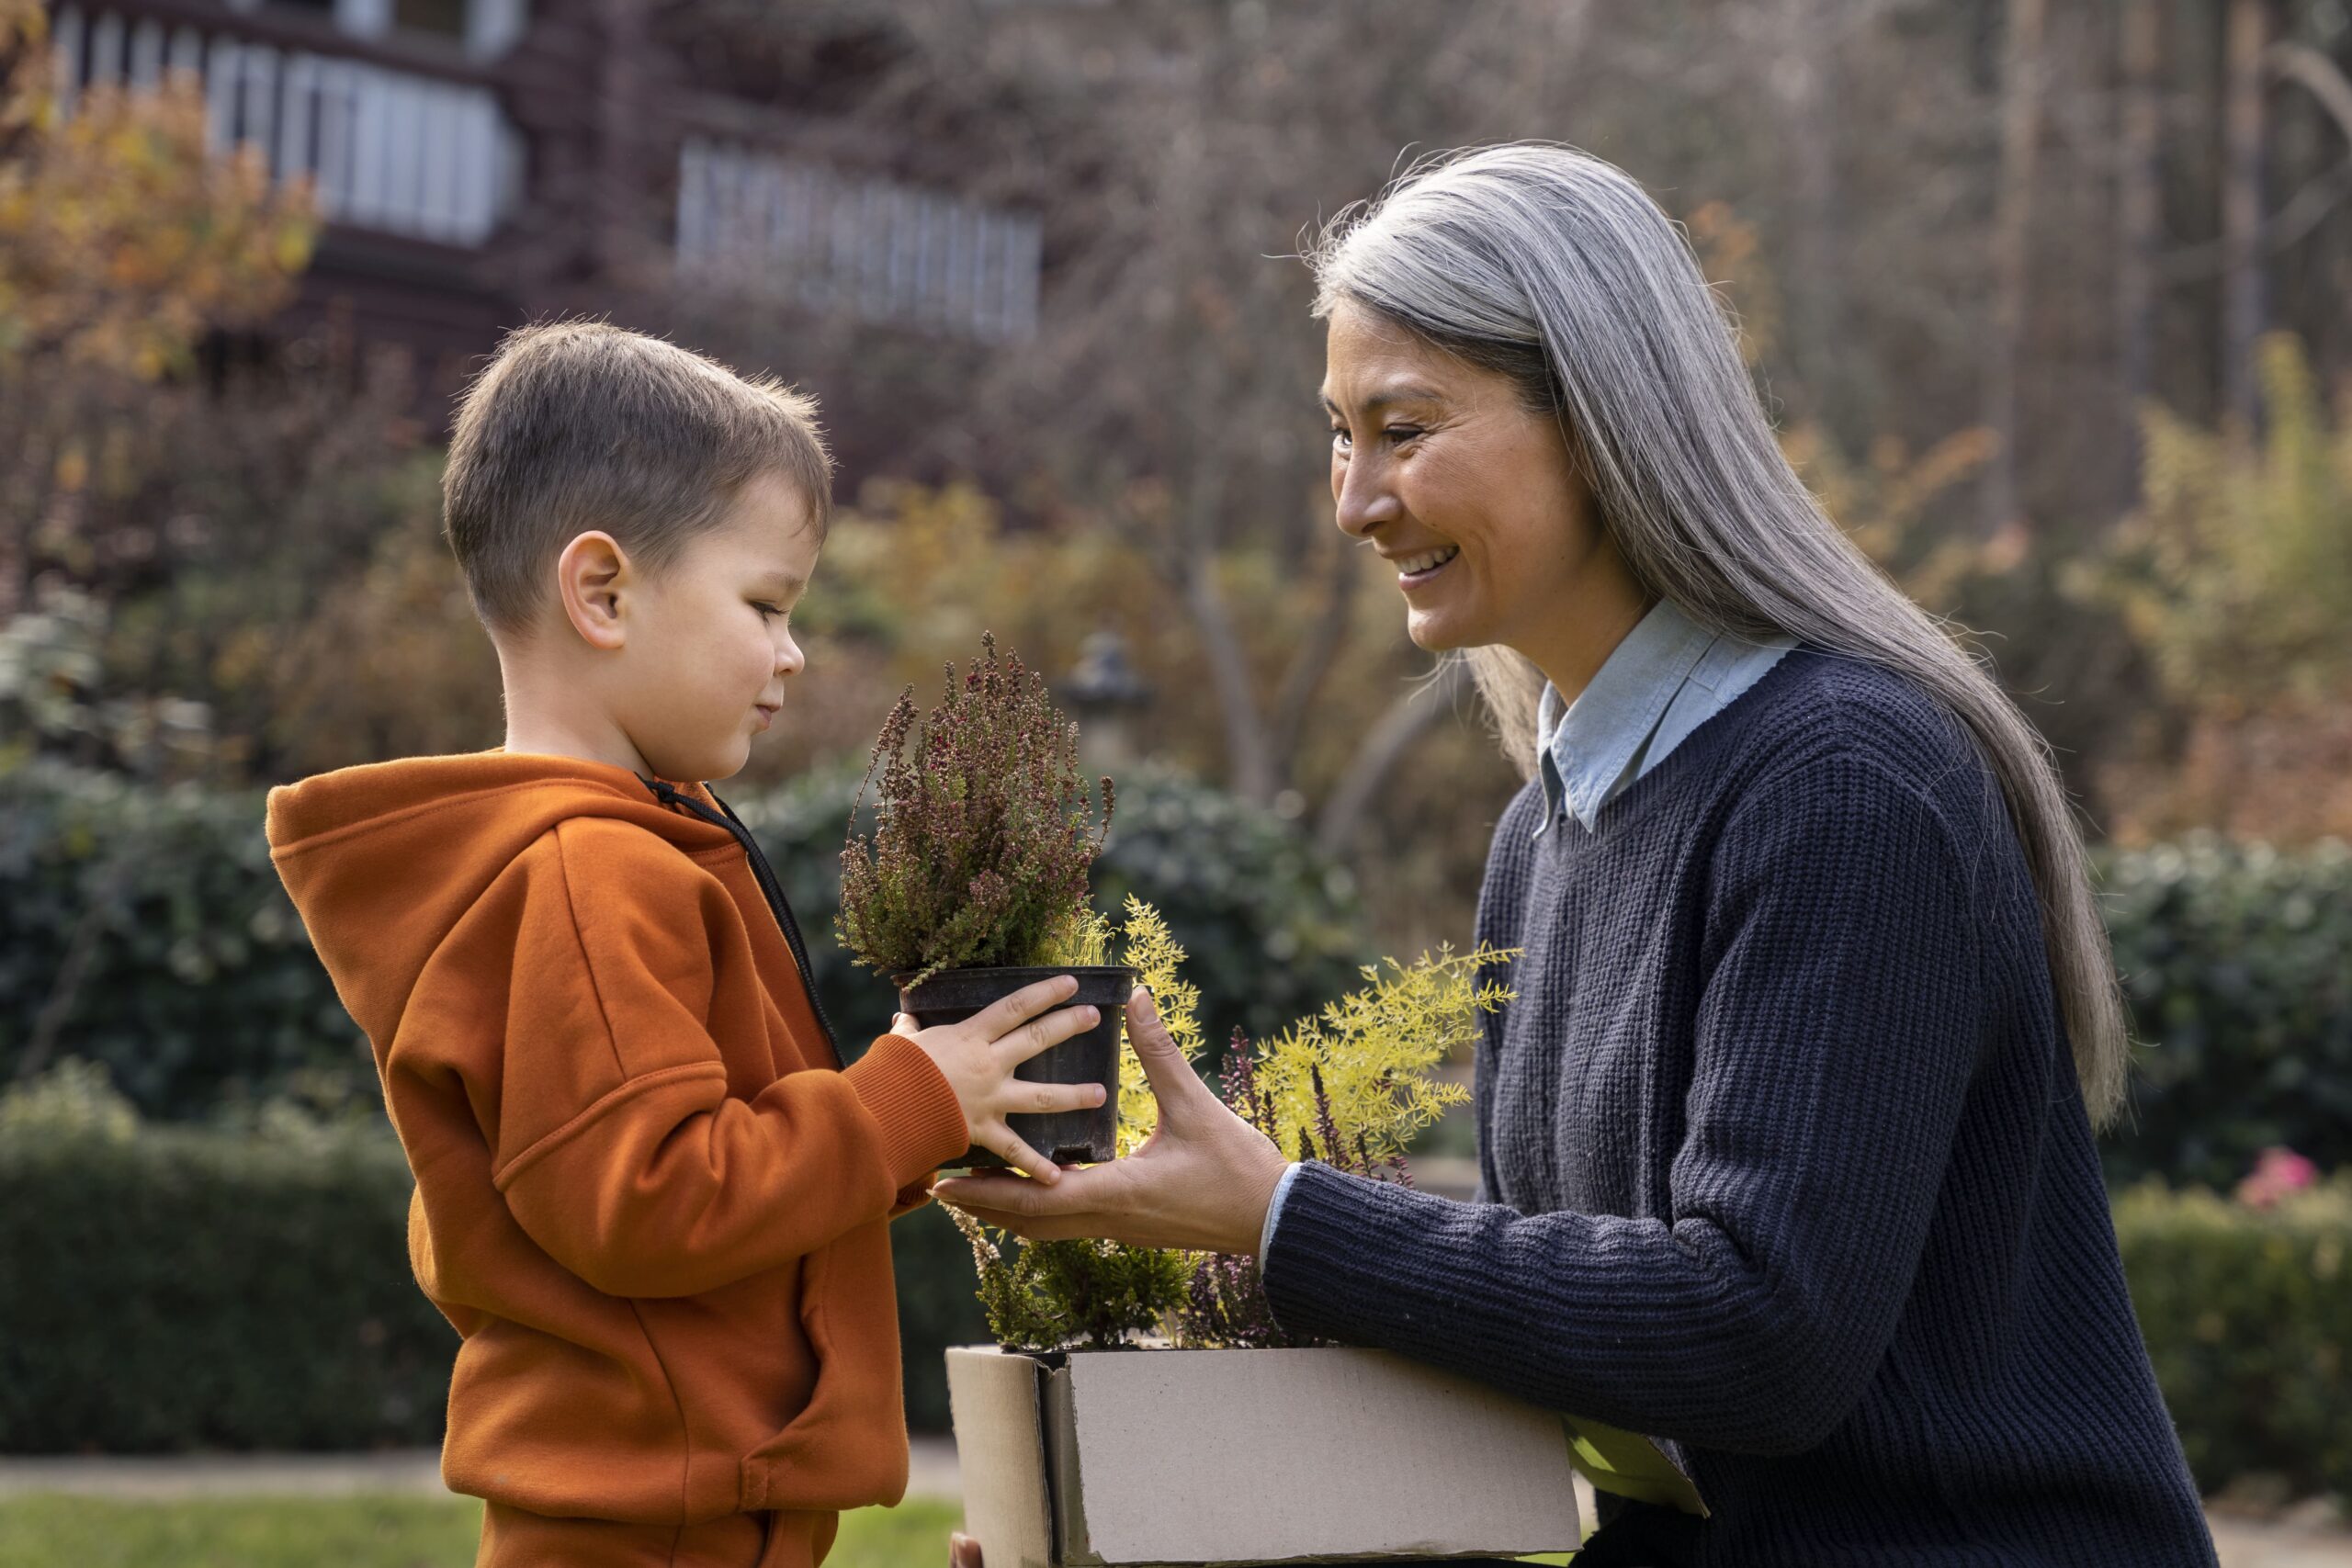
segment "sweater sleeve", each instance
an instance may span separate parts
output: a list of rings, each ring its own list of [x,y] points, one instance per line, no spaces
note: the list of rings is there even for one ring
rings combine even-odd
[[[952,1089],[924,1051],[901,1036],[884,1036],[847,1069],[793,1071],[745,1099],[730,1095],[728,1069],[706,1021],[728,909],[726,892],[674,854],[651,857],[608,829],[588,853],[569,823],[535,873],[521,913],[495,1138],[493,1179],[523,1230],[568,1269],[607,1294],[639,1297],[694,1295],[783,1265],[904,1205],[928,1173],[964,1149],[966,1122]]]
[[[1796,1454],[1819,1445],[1858,1404],[1894,1336],[1936,1205],[1983,1028],[1984,1007],[1965,868],[1943,820],[1916,788],[1869,759],[1838,755],[1758,788],[1727,821],[1716,852],[1683,1135],[1671,1167],[1669,1219],[1558,1212],[1534,1216],[1440,1198],[1308,1166],[1292,1184],[1263,1276],[1278,1320],[1292,1332],[1382,1348],[1469,1375],[1540,1405],[1725,1451]]]

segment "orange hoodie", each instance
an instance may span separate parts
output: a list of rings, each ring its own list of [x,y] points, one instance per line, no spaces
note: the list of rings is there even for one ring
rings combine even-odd
[[[443,1475],[450,1488],[538,1513],[678,1525],[763,1509],[835,1510],[899,1500],[909,1471],[887,1219],[922,1201],[929,1174],[966,1147],[966,1122],[951,1087],[919,1046],[892,1035],[842,1069],[779,921],[789,918],[702,786],[662,786],[671,804],[628,770],[571,759],[494,751],[350,768],[270,793],[267,827],[275,863],[345,1005],[371,1040],[391,1118],[418,1183],[410,1215],[410,1260],[422,1287],[462,1335],[452,1382]]]

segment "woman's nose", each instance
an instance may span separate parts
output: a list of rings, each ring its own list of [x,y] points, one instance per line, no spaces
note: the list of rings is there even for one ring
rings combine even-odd
[[[1372,530],[1401,514],[1401,503],[1386,482],[1381,465],[1371,459],[1357,459],[1336,465],[1333,480],[1336,505],[1335,519],[1341,531],[1360,540],[1368,536]]]

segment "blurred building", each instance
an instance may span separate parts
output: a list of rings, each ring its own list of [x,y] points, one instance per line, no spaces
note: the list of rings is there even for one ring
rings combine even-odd
[[[643,0],[76,0],[53,6],[51,22],[60,104],[67,113],[96,85],[148,85],[176,70],[200,80],[216,144],[251,143],[278,178],[310,177],[328,227],[284,331],[339,318],[363,341],[405,346],[432,393],[446,395],[503,328],[544,313],[587,310],[629,318],[629,304],[686,287],[748,291],[765,301],[924,333],[989,342],[1024,339],[1035,329],[1040,255],[1038,219],[894,173],[900,151],[828,113],[824,96],[763,82],[749,95],[725,81],[690,5]]]

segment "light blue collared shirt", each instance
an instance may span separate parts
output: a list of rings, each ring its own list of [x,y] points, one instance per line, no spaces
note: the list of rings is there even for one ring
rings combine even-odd
[[[1618,645],[1580,695],[1562,712],[1560,695],[1547,682],[1539,708],[1536,765],[1547,807],[1539,837],[1568,813],[1589,832],[1603,807],[1659,763],[1696,730],[1758,682],[1795,643],[1785,636],[1755,642],[1706,630],[1670,602],[1661,599]],[[1294,1162],[1277,1184],[1261,1233],[1259,1258],[1267,1256],[1284,1199],[1300,1167]]]
[[[1784,636],[1756,643],[1708,631],[1669,602],[1661,599],[1620,643],[1578,698],[1562,713],[1557,688],[1546,683],[1539,706],[1537,769],[1548,808],[1538,837],[1566,810],[1589,831],[1605,806],[1664,760],[1689,736],[1759,681],[1794,643]]]

